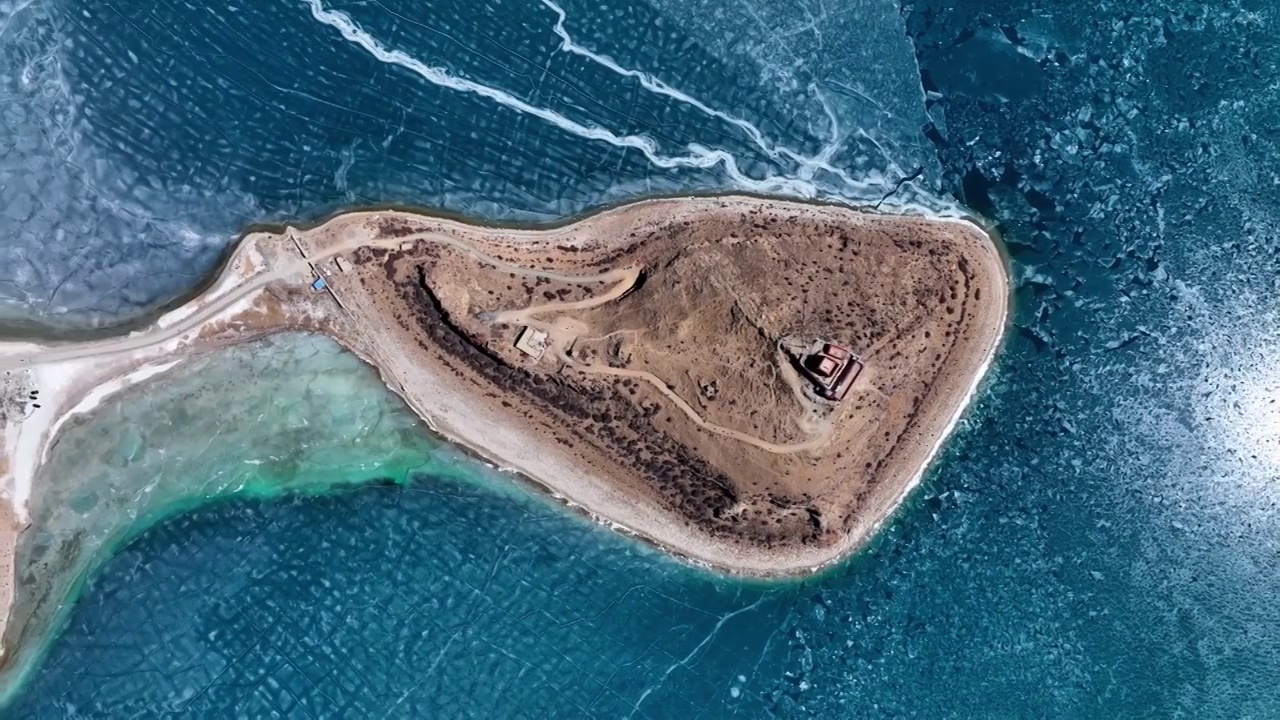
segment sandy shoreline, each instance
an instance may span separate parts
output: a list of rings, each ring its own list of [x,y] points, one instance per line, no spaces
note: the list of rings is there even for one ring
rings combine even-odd
[[[374,247],[383,255],[404,249],[398,238],[380,240],[355,234],[327,237],[316,233],[329,226],[351,227],[368,218],[426,222],[436,233],[463,239],[457,247],[480,242],[491,229],[450,219],[392,211],[343,213],[310,230],[246,234],[216,278],[201,295],[125,336],[65,344],[0,343],[0,367],[9,379],[4,448],[3,494],[13,509],[13,526],[26,523],[28,502],[57,429],[72,415],[90,412],[101,400],[128,386],[163,374],[191,354],[281,330],[303,329],[328,334],[376,369],[386,384],[438,434],[500,468],[510,470],[559,501],[603,525],[645,541],[686,562],[725,573],[757,577],[808,575],[834,565],[864,545],[913,491],[975,397],[1005,334],[1010,287],[998,241],[972,221],[950,218],[906,219],[877,215],[869,222],[943,224],[969,245],[994,301],[979,306],[977,339],[963,348],[974,365],[959,377],[943,376],[945,414],[906,427],[898,454],[886,459],[884,474],[898,479],[874,490],[837,542],[769,550],[710,535],[616,482],[597,465],[584,464],[548,445],[546,438],[452,378],[440,366],[428,368],[414,351],[410,334],[367,323],[368,313],[382,302],[355,283],[345,283],[332,258],[348,257],[360,247]],[[570,259],[603,245],[581,235],[582,221],[545,229],[503,229],[498,247],[525,258],[553,250]],[[663,212],[677,204],[690,212],[719,202],[825,214],[823,207],[754,198],[717,197],[643,201],[591,216],[607,238],[613,212]],[[0,526],[0,604],[13,593],[13,549],[19,533]],[[321,293],[310,288],[317,270],[336,282]],[[39,408],[31,408],[31,389],[39,389]],[[517,250],[501,243],[523,243]]]
[[[406,360],[393,350],[375,348],[380,343],[337,332],[333,336],[382,371],[385,380],[421,415],[430,418],[434,430],[500,467],[512,469],[569,506],[580,509],[598,522],[641,538],[686,561],[726,573],[759,577],[780,577],[810,574],[839,561],[864,543],[920,481],[925,471],[971,400],[1000,343],[1007,318],[1008,285],[1003,261],[991,237],[967,220],[941,220],[982,244],[989,251],[979,257],[992,277],[998,277],[999,302],[990,304],[977,372],[963,377],[963,383],[954,389],[955,398],[941,401],[955,409],[939,422],[921,429],[906,443],[914,448],[899,455],[907,460],[899,472],[910,473],[907,481],[888,483],[892,492],[873,497],[877,510],[862,512],[863,522],[843,535],[840,542],[820,547],[796,547],[782,551],[753,548],[715,538],[672,521],[670,514],[649,512],[653,508],[629,494],[619,492],[615,483],[590,472],[584,464],[547,452],[548,444],[520,429],[523,424],[500,412],[485,415],[478,410],[476,397],[446,393],[455,383],[439,376],[423,381],[423,363]],[[574,234],[575,225],[549,231],[519,230],[503,232],[506,237],[518,239],[531,257],[541,250],[581,242]],[[361,216],[384,217],[386,212],[343,215],[342,220],[357,221]],[[734,202],[749,205],[770,205],[770,201],[734,198]],[[688,206],[720,201],[714,197],[685,200]],[[448,227],[454,223],[430,219],[432,227]],[[465,417],[450,411],[457,407],[469,407]],[[631,206],[662,205],[667,201],[649,201]],[[432,397],[425,406],[413,397]],[[554,484],[541,481],[544,477],[558,479]],[[465,233],[473,227],[452,228]]]

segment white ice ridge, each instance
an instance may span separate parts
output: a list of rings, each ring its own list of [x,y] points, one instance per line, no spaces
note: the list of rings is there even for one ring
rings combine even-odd
[[[642,87],[692,106],[742,129],[767,153],[787,155],[802,166],[800,176],[770,176],[760,179],[747,176],[738,167],[735,157],[726,151],[689,143],[687,155],[665,155],[651,138],[641,135],[621,135],[607,129],[573,120],[553,110],[535,106],[505,91],[454,75],[446,69],[430,66],[398,49],[390,49],[363,29],[345,12],[327,9],[321,0],[306,0],[314,19],[337,30],[345,40],[358,46],[379,61],[406,69],[437,86],[486,98],[515,111],[536,117],[560,129],[583,138],[641,152],[652,165],[664,169],[711,169],[720,165],[730,182],[738,189],[762,193],[777,192],[809,199],[822,193],[812,179],[813,170],[820,169],[832,173],[865,199],[882,193],[888,182],[874,175],[866,181],[855,181],[842,170],[831,167],[828,161],[838,149],[839,129],[833,112],[827,108],[834,136],[832,143],[815,158],[806,158],[784,148],[774,148],[751,123],[713,109],[645,73],[623,68],[605,56],[595,54],[570,40],[563,48],[602,64],[612,70],[640,80]],[[563,30],[564,13],[550,2],[549,6],[561,16],[556,30],[563,43],[569,37]]]
[[[585,58],[622,76],[634,78],[647,90],[693,107],[707,115],[739,128],[764,152],[776,160],[789,159],[798,164],[801,179],[810,179],[816,170],[823,170],[838,177],[847,184],[857,185],[844,170],[830,165],[829,160],[839,148],[844,138],[833,110],[816,86],[810,87],[821,103],[828,117],[831,137],[830,141],[816,157],[806,157],[784,146],[776,145],[765,138],[762,132],[752,123],[711,107],[699,100],[675,88],[646,72],[623,67],[611,57],[594,51],[576,42],[566,30],[567,13],[554,0],[541,0],[542,4],[554,12],[558,18],[553,30],[560,39],[563,51]]]

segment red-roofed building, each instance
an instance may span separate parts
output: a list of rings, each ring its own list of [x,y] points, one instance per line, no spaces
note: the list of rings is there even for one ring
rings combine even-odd
[[[814,385],[815,392],[821,397],[838,402],[844,398],[862,369],[862,364],[848,348],[832,343],[822,343],[821,349],[806,356],[798,363],[802,372]]]

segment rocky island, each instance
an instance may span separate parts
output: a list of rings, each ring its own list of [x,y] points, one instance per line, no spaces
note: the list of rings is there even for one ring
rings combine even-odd
[[[689,561],[739,575],[768,576],[807,574],[846,556],[867,539],[918,481],[976,390],[1004,335],[1009,299],[1005,263],[990,235],[970,221],[882,215],[833,206],[725,196],[650,200],[615,208],[562,227],[532,230],[490,228],[416,213],[385,210],[340,214],[313,228],[248,233],[203,293],[128,335],[77,343],[0,343],[5,433],[3,457],[5,504],[0,515],[0,609],[7,611],[6,648],[22,641],[30,606],[63,600],[58,591],[25,579],[53,569],[22,568],[23,527],[55,478],[40,472],[62,424],[129,384],[150,382],[190,356],[289,329],[326,334],[365,360],[436,432],[501,467],[511,468],[564,502]]]

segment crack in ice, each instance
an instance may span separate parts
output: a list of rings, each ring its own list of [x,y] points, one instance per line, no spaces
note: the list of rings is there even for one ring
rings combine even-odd
[[[633,705],[635,710],[628,716],[628,720],[634,717],[635,713],[640,711],[640,707],[648,696],[655,690],[662,686],[677,667],[684,667],[690,669],[689,663],[718,633],[729,620],[739,615],[756,609],[769,599],[768,594],[761,597],[754,603],[722,616],[704,639],[682,659],[671,665],[667,669],[655,684],[645,689]]]
[[[609,56],[591,50],[573,40],[565,27],[567,15],[563,8],[552,0],[541,0],[542,4],[558,15],[553,31],[561,41],[560,50],[585,58],[622,76],[636,79],[647,90],[693,107],[707,115],[736,126],[749,136],[754,144],[767,154],[776,159],[782,159],[783,153],[765,139],[761,132],[754,124],[710,107],[701,101],[667,84],[649,73],[623,67]]]
[[[646,72],[625,67],[609,56],[592,50],[574,40],[566,28],[567,12],[553,0],[539,0],[558,17],[552,31],[561,39],[561,50],[585,58],[622,76],[636,79],[647,90],[693,107],[701,112],[738,128],[744,132],[759,149],[776,161],[790,160],[799,166],[799,178],[810,181],[816,171],[821,170],[833,174],[848,186],[861,187],[865,185],[850,177],[846,170],[830,165],[830,160],[840,148],[845,136],[841,131],[838,119],[823,93],[814,84],[809,87],[822,105],[830,124],[831,140],[817,155],[810,157],[782,145],[770,142],[759,128],[749,121],[716,109]]]
[[[732,153],[691,142],[686,145],[687,155],[668,155],[663,153],[654,140],[644,135],[620,134],[596,125],[574,120],[554,110],[534,105],[506,91],[455,75],[446,69],[429,65],[401,50],[389,48],[361,27],[345,12],[326,8],[321,0],[305,0],[314,19],[338,31],[345,40],[359,47],[380,62],[404,68],[436,86],[481,97],[523,114],[530,115],[564,131],[582,138],[606,143],[618,148],[637,150],[654,166],[663,169],[693,169],[712,170],[719,167],[736,188],[759,193],[775,192],[810,198],[822,194],[811,178],[819,169],[841,179],[847,187],[868,191],[883,187],[884,183],[855,181],[843,169],[832,167],[828,161],[838,149],[841,135],[834,113],[827,108],[832,127],[833,140],[816,158],[808,158],[790,149],[772,144],[749,122],[717,110],[645,73],[625,68],[606,56],[595,53],[575,43],[563,28],[564,12],[553,2],[543,2],[561,17],[556,27],[564,50],[587,58],[625,76],[635,78],[648,90],[681,102],[742,129],[754,143],[772,157],[785,156],[801,166],[798,176],[769,176],[759,179],[744,175]]]

